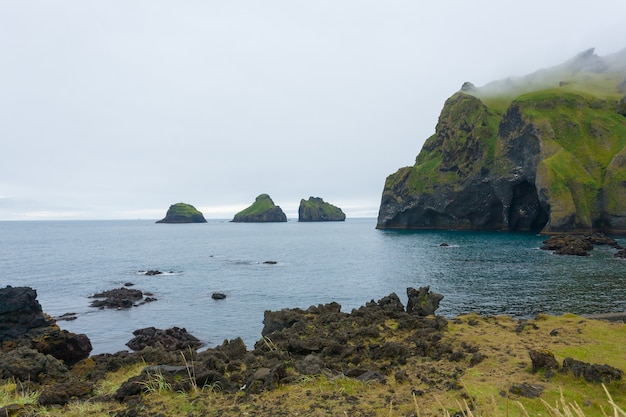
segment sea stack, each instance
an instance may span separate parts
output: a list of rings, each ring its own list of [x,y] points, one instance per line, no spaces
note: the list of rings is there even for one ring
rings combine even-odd
[[[259,222],[287,222],[287,217],[280,207],[274,204],[274,203],[268,194],[262,194],[257,196],[254,203],[250,206],[236,214],[231,222],[240,222],[244,223]]]
[[[156,222],[157,223],[169,223],[173,224],[188,223],[205,223],[207,222],[202,213],[193,206],[192,205],[180,202],[182,203],[177,203],[170,206],[166,214],[165,218]]]
[[[309,197],[308,201],[303,199],[300,202],[298,213],[299,218],[298,219],[299,222],[312,222],[335,221],[345,221],[346,216],[340,208],[326,202],[322,198],[316,197]]]

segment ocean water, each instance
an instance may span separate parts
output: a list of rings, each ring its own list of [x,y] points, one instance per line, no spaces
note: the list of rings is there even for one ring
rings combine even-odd
[[[344,222],[247,224],[216,220],[203,224],[168,225],[146,220],[110,221],[56,221],[0,222],[0,286],[29,286],[35,288],[44,311],[56,317],[66,313],[77,313],[76,321],[59,321],[61,327],[70,331],[87,334],[94,347],[94,353],[123,351],[134,330],[145,327],[184,327],[210,347],[240,336],[250,349],[261,337],[263,311],[339,302],[345,312],[395,292],[406,305],[406,288],[429,285],[431,290],[445,295],[438,313],[450,317],[463,313],[506,314],[521,318],[534,316],[538,313],[559,314],[569,312],[580,314],[624,311],[626,307],[626,261],[613,259],[613,248],[596,248],[589,257],[558,256],[539,249],[544,237],[526,233],[436,231],[384,231],[375,229],[376,219],[349,219]],[[152,293],[158,301],[125,310],[102,310],[91,307],[91,294],[120,287],[129,282],[134,283],[133,288]],[[151,269],[166,271],[163,275],[147,276],[138,272]],[[223,300],[212,300],[212,292],[224,292],[228,297]]]

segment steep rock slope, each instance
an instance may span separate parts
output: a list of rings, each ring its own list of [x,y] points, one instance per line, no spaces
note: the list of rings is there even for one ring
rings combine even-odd
[[[520,78],[495,82],[478,89],[468,82],[444,104],[434,135],[426,141],[413,166],[402,168],[386,179],[376,228],[499,230],[541,231],[545,233],[592,232],[626,233],[626,96],[626,50],[602,59],[589,50],[561,65]]]
[[[318,197],[311,197],[307,200],[301,199],[298,211],[299,218],[298,219],[299,222],[339,221],[345,221],[346,216],[340,208],[329,203]]]

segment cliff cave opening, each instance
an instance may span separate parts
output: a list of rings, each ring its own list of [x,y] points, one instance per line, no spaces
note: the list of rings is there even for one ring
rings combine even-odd
[[[535,185],[523,180],[523,182],[516,185],[513,189],[513,196],[509,210],[509,230],[514,231],[540,231],[547,223],[549,219],[549,212],[541,206]]]

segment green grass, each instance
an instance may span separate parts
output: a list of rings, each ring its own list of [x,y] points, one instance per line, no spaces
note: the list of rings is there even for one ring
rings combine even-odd
[[[235,217],[252,215],[262,213],[276,206],[268,194],[262,194],[257,196],[254,203],[250,206],[236,214]]]
[[[170,206],[168,210],[168,215],[177,216],[192,217],[197,215],[201,215],[203,214],[193,206],[182,202]]]

